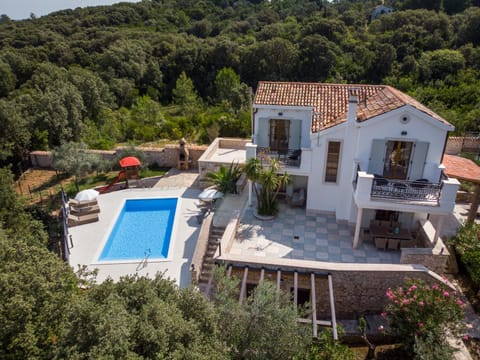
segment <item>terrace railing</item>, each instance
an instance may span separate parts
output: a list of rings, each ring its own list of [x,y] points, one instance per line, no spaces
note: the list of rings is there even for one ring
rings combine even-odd
[[[301,163],[302,149],[288,149],[278,151],[263,147],[257,147],[257,157],[261,160],[263,164],[270,164],[272,159],[277,159],[281,166],[300,167]]]
[[[371,198],[384,199],[392,199],[400,201],[418,202],[437,203],[439,202],[442,187],[442,183],[432,183],[424,179],[413,181],[396,180],[377,177],[373,179],[371,191]]]

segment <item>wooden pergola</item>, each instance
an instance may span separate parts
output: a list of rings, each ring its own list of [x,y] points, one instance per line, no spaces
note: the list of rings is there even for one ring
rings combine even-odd
[[[328,327],[332,328],[333,339],[338,340],[338,334],[336,316],[332,274],[328,273],[313,272],[309,271],[289,270],[284,270],[278,269],[276,270],[261,268],[252,268],[252,270],[260,270],[260,274],[258,280],[258,285],[264,282],[266,270],[267,271],[276,275],[277,302],[280,295],[282,271],[288,273],[293,273],[293,303],[296,310],[298,306],[298,278],[299,274],[306,275],[310,277],[312,313],[311,319],[297,318],[298,323],[311,323],[314,338],[318,337],[318,326]],[[317,318],[316,297],[316,277],[327,278],[328,282],[328,287],[330,308],[331,320],[320,320]],[[247,296],[247,281],[249,270],[249,266],[235,266],[228,263],[227,272],[227,276],[230,277],[234,267],[243,271],[239,297],[239,303],[243,303]],[[205,295],[209,298],[213,284],[213,270],[212,272],[205,291]]]
[[[471,182],[475,184],[474,196],[471,205],[468,215],[467,222],[474,222],[480,202],[480,166],[471,160],[458,156],[444,154],[443,163],[445,167],[445,173],[450,177],[457,178],[457,179]]]

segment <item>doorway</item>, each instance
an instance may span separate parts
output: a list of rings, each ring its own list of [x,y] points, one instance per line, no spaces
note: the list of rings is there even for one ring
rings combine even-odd
[[[290,125],[290,121],[281,119],[270,119],[269,147],[272,151],[287,152],[289,147]]]
[[[384,167],[383,176],[386,178],[404,180],[406,180],[408,175],[409,169],[410,160],[412,152],[413,144],[412,142],[396,141],[387,141],[386,148]]]

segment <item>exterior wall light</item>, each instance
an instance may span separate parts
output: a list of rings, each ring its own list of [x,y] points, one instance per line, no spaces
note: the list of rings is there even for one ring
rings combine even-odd
[[[283,112],[278,112],[278,116],[282,116],[283,114]]]
[[[406,136],[407,135],[407,131],[402,131],[401,134],[402,136]]]

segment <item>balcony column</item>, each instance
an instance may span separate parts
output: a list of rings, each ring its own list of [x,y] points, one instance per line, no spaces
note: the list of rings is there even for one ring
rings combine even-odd
[[[355,228],[353,243],[353,248],[355,249],[358,247],[359,243],[359,239],[361,226],[363,213],[363,208],[359,207],[358,210]]]
[[[438,241],[438,237],[439,238],[443,227],[445,216],[446,215],[440,215],[439,218],[435,228],[435,232],[433,242],[433,247],[435,247]]]
[[[247,143],[246,146],[246,159],[247,161],[252,158],[256,158],[257,149],[257,145],[252,143]],[[252,182],[248,179],[248,205],[252,207],[252,196],[253,186]]]

